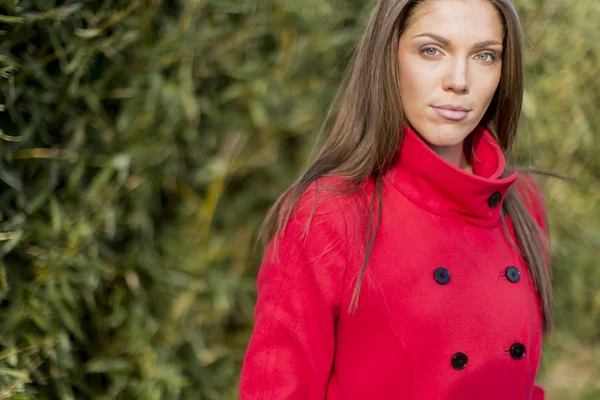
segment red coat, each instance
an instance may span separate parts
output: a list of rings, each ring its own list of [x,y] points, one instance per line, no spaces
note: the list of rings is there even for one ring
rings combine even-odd
[[[472,174],[447,163],[435,153],[410,129],[406,128],[406,135],[395,163],[385,176],[382,215],[378,236],[369,260],[357,311],[354,315],[347,313],[355,281],[364,255],[365,231],[361,223],[373,190],[372,181],[354,195],[337,195],[326,192],[327,184],[336,182],[336,178],[321,178],[318,185],[319,201],[305,241],[301,236],[313,206],[315,183],[305,193],[294,216],[280,240],[279,260],[272,259],[273,241],[268,247],[257,278],[258,296],[255,312],[255,325],[241,371],[239,393],[242,400],[294,399],[321,400],[543,400],[543,388],[534,385],[542,346],[542,313],[541,302],[526,263],[510,242],[514,238],[510,219],[506,217],[509,233],[504,232],[501,222],[501,204],[509,187],[528,181],[531,191],[519,190],[530,199],[540,191],[532,179],[520,174],[499,179],[506,163],[503,154],[489,132],[479,127],[469,137],[476,149]],[[546,232],[544,199],[536,206],[526,201],[530,211]]]

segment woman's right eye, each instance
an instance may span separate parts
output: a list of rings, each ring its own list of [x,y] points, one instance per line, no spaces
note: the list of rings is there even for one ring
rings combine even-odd
[[[421,53],[429,57],[433,57],[433,56],[437,55],[438,50],[436,48],[432,47],[424,47],[420,49],[420,51]]]

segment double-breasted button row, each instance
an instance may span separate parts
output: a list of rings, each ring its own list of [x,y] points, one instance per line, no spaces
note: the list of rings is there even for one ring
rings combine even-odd
[[[465,353],[461,352],[456,352],[458,353],[454,354],[451,360],[451,363],[454,369],[458,370],[462,370],[467,366],[468,362],[468,357]],[[515,342],[511,347],[509,352],[511,356],[514,360],[518,360],[522,359],[525,355],[526,351],[525,345],[519,342]]]
[[[441,285],[445,285],[450,282],[451,276],[449,270],[443,267],[437,267],[434,272],[434,280]],[[451,363],[454,369],[461,370],[467,366],[468,362],[468,357],[464,352],[459,352],[454,354],[451,360]],[[513,359],[518,360],[523,358],[526,352],[525,346],[521,343],[517,342],[512,345],[509,351],[510,354]],[[514,266],[508,266],[505,271],[505,275],[510,282],[515,283],[520,280],[520,272],[518,268]]]
[[[434,272],[434,277],[435,281],[441,285],[445,285],[449,283],[451,276],[449,270],[443,267],[437,267]],[[513,283],[517,283],[520,279],[520,272],[518,268],[514,266],[510,266],[505,269],[505,274],[508,280]]]

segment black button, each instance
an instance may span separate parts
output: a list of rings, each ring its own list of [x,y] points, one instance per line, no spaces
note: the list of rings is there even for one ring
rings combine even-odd
[[[468,358],[467,355],[461,352],[457,352],[452,358],[452,366],[457,370],[461,370],[465,368],[468,362]]]
[[[516,360],[519,360],[523,358],[526,352],[526,350],[525,346],[521,343],[516,342],[512,345],[510,349],[510,353],[512,358]]]
[[[517,283],[520,279],[520,273],[519,269],[514,266],[510,266],[506,268],[506,276],[510,282]]]
[[[501,193],[497,192],[494,192],[488,199],[488,203],[489,207],[493,208],[497,207],[500,203],[502,199],[502,197]]]
[[[450,282],[450,274],[449,272],[446,268],[440,267],[434,271],[434,279],[440,284],[444,285]]]

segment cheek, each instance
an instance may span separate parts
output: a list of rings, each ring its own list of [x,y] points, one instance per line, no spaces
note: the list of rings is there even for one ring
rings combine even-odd
[[[406,107],[416,106],[426,100],[428,93],[432,93],[433,80],[430,73],[417,62],[404,58],[400,58],[400,89],[403,103],[405,103]]]
[[[495,73],[490,76],[490,74],[482,74],[477,77],[477,90],[473,92],[478,94],[480,104],[481,103],[489,104],[490,103],[497,88],[500,80],[500,73]]]

